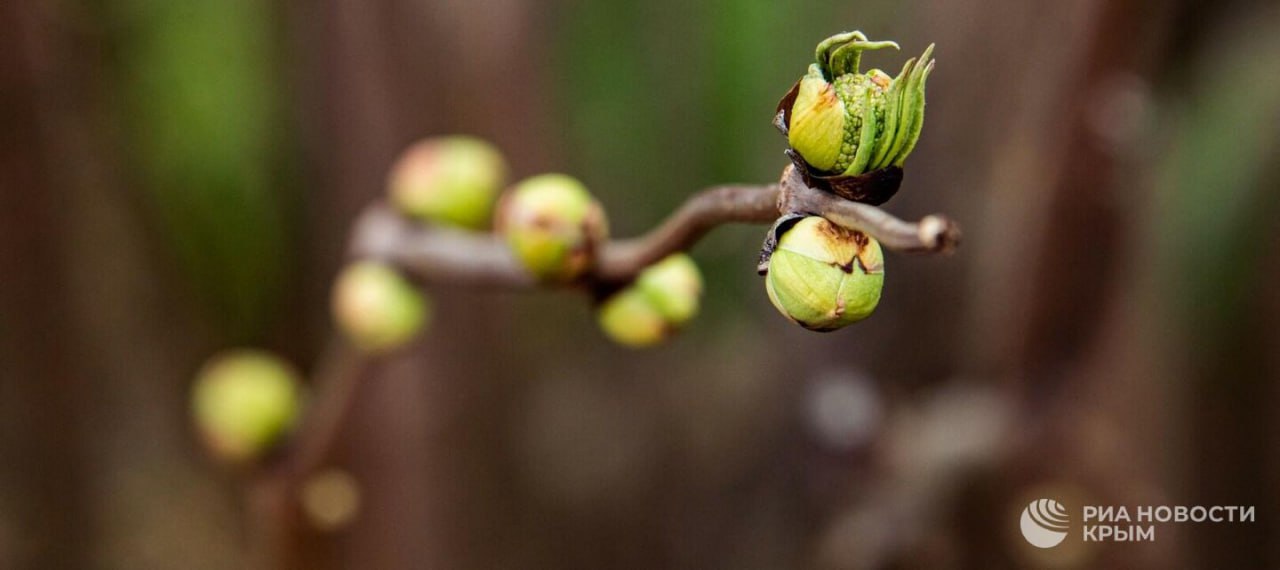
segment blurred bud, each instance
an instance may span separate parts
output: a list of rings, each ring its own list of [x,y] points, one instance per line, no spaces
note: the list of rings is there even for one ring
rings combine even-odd
[[[465,136],[452,136],[428,139],[417,143],[407,149],[393,165],[388,182],[392,202],[403,212],[426,221],[479,230],[487,225],[494,200],[504,183],[507,169],[504,159],[498,150],[483,140]]]
[[[306,480],[300,492],[301,505],[311,523],[320,530],[333,531],[347,526],[358,514],[360,507],[360,490],[357,481],[347,472],[337,469],[329,469],[313,475]]]
[[[219,355],[210,360],[197,375],[192,392],[191,406],[196,427],[208,447],[219,458],[238,463],[258,457],[279,441],[286,431],[291,428],[299,412],[299,381],[293,368],[273,354],[254,350],[234,350]]]
[[[592,261],[593,251],[607,236],[607,226],[603,210],[580,182],[568,176],[557,174],[545,174],[526,179],[510,191],[500,206],[498,226],[517,257],[527,269],[541,280],[553,282],[569,282],[585,272]]]
[[[767,293],[774,306],[786,317],[808,329],[818,331],[832,331],[866,318],[873,312],[879,301],[883,284],[883,258],[879,243],[864,233],[844,228],[817,216],[808,216],[783,231],[769,261],[766,282]]]
[[[618,343],[634,347],[645,347],[661,342],[673,334],[696,315],[703,287],[701,275],[694,261],[686,254],[676,253],[645,269],[632,284],[609,297],[600,307],[598,313],[599,324],[609,337]]]
[[[430,306],[426,296],[392,268],[379,262],[364,261],[349,266],[338,276],[332,299],[332,308],[337,324],[355,345],[366,351],[379,352],[396,348],[404,344],[423,328],[428,318]]]
[[[782,104],[784,126],[790,145],[814,171],[836,175],[853,176],[891,166],[901,167],[916,144],[923,124],[925,82],[933,67],[931,44],[920,58],[909,60],[895,79],[877,69],[859,73],[861,51],[899,47],[892,41],[871,42],[859,31],[835,35],[820,43],[816,51],[816,61]]]

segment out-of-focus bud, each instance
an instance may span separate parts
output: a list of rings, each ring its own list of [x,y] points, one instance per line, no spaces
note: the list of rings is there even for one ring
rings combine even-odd
[[[549,282],[568,282],[580,276],[591,265],[594,249],[607,237],[607,224],[603,209],[578,180],[562,174],[544,174],[524,180],[506,195],[499,207],[497,226],[517,257],[527,269],[541,280]]]
[[[771,302],[784,316],[808,329],[818,331],[832,331],[866,318],[873,312],[879,301],[884,278],[882,253],[879,243],[866,234],[838,226],[821,217],[809,216],[801,219],[782,233],[768,263],[766,289]]]
[[[811,64],[807,73],[780,104],[781,126],[787,134],[790,145],[803,159],[814,174],[852,176],[892,166],[901,167],[916,144],[923,124],[925,83],[933,67],[931,44],[920,58],[909,60],[895,79],[875,68],[863,74],[859,71],[861,51],[899,47],[892,41],[871,42],[860,32],[854,31],[830,37],[817,46],[816,63]]]
[[[217,457],[235,463],[243,463],[260,456],[278,442],[294,423],[300,408],[299,380],[293,368],[273,354],[255,350],[232,350],[213,357],[196,376],[191,396],[191,407],[195,425],[204,442]]]
[[[356,263],[344,269],[337,279],[332,298],[332,310],[338,326],[357,347],[369,352],[387,351],[403,345],[423,328],[429,316],[430,306],[425,294],[389,266],[377,262],[366,261]]]
[[[337,469],[330,469],[313,474],[308,478],[301,488],[300,501],[303,511],[311,522],[317,529],[325,531],[336,531],[349,525],[359,513],[361,500],[360,486],[357,480],[345,471]]]
[[[397,159],[389,175],[388,188],[392,202],[404,213],[429,222],[481,230],[489,221],[494,200],[505,183],[507,168],[501,153],[489,143],[470,136],[448,136],[423,140],[411,146]]]
[[[634,347],[652,346],[668,338],[696,315],[703,287],[701,275],[696,265],[687,254],[677,253],[644,270],[633,283],[605,300],[598,310],[598,322],[609,337],[618,343]]]

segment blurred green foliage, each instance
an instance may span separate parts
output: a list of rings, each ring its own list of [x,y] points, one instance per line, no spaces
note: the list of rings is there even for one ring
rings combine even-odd
[[[1210,52],[1191,73],[1192,88],[1188,98],[1173,107],[1178,120],[1171,150],[1158,167],[1161,208],[1157,228],[1160,270],[1180,311],[1172,315],[1206,338],[1222,340],[1220,335],[1238,328],[1262,291],[1255,291],[1264,256],[1275,255],[1268,246],[1272,222],[1280,211],[1280,193],[1275,190],[1280,178],[1280,167],[1275,159],[1275,150],[1280,141],[1280,76],[1274,73],[1274,60],[1257,54],[1280,53],[1280,37],[1270,33],[1244,34]]]
[[[281,212],[281,128],[278,98],[282,83],[274,76],[273,16],[269,4],[246,0],[195,0],[179,2],[137,0],[114,4],[111,19],[126,30],[119,51],[122,92],[134,161],[162,231],[208,312],[232,339],[249,340],[258,334],[276,313],[272,310],[281,293],[281,283],[286,267],[286,221]]]

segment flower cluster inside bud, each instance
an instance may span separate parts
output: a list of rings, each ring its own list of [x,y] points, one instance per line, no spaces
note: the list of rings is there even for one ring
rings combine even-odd
[[[858,70],[861,51],[889,47],[898,48],[893,42],[870,42],[859,31],[834,36],[819,44],[817,58],[799,84],[788,115],[790,122],[787,128],[789,143],[815,171],[836,175],[852,176],[891,166],[901,166],[916,144],[923,122],[925,82],[933,67],[932,44],[919,59],[909,59],[896,79],[875,68],[863,73]]]

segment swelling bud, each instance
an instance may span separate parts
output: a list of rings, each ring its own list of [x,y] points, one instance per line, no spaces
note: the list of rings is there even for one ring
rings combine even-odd
[[[480,139],[464,136],[450,136],[429,139],[416,143],[403,152],[392,167],[388,181],[388,188],[391,200],[403,213],[429,222],[471,229],[482,229],[488,224],[494,200],[505,183],[507,167],[501,154],[495,147]]]
[[[815,54],[816,61],[783,101],[784,127],[790,145],[814,172],[830,175],[853,176],[888,167],[901,167],[915,146],[923,125],[926,81],[933,68],[932,45],[928,47],[919,59],[909,59],[896,78],[876,68],[863,73],[859,70],[862,51],[899,47],[892,41],[871,42],[860,32],[854,31],[830,37],[818,45]]]
[[[338,326],[357,347],[368,352],[383,352],[402,346],[423,328],[427,320],[430,307],[426,296],[392,268],[382,263],[367,261],[353,264],[344,269],[337,279],[332,298],[332,310]]]
[[[217,457],[235,463],[243,463],[258,457],[277,443],[294,424],[300,409],[299,380],[293,368],[271,353],[253,350],[234,350],[211,359],[196,376],[191,398],[191,408],[196,428],[206,445]]]
[[[499,209],[498,228],[517,258],[531,273],[544,282],[569,282],[582,275],[591,265],[594,248],[607,237],[607,225],[603,210],[582,184],[574,178],[559,174],[544,174],[527,179],[520,183],[505,196]]]
[[[598,310],[598,322],[605,333],[614,341],[632,347],[646,347],[662,342],[671,336],[696,315],[703,289],[702,277],[696,265],[687,254],[677,253],[644,270],[633,283],[605,300]]]
[[[805,328],[817,331],[832,331],[866,318],[874,311],[880,298],[884,279],[882,250],[878,242],[865,233],[844,228],[816,215],[801,219],[782,233],[769,261],[766,277],[766,289],[770,300],[780,313]]]

